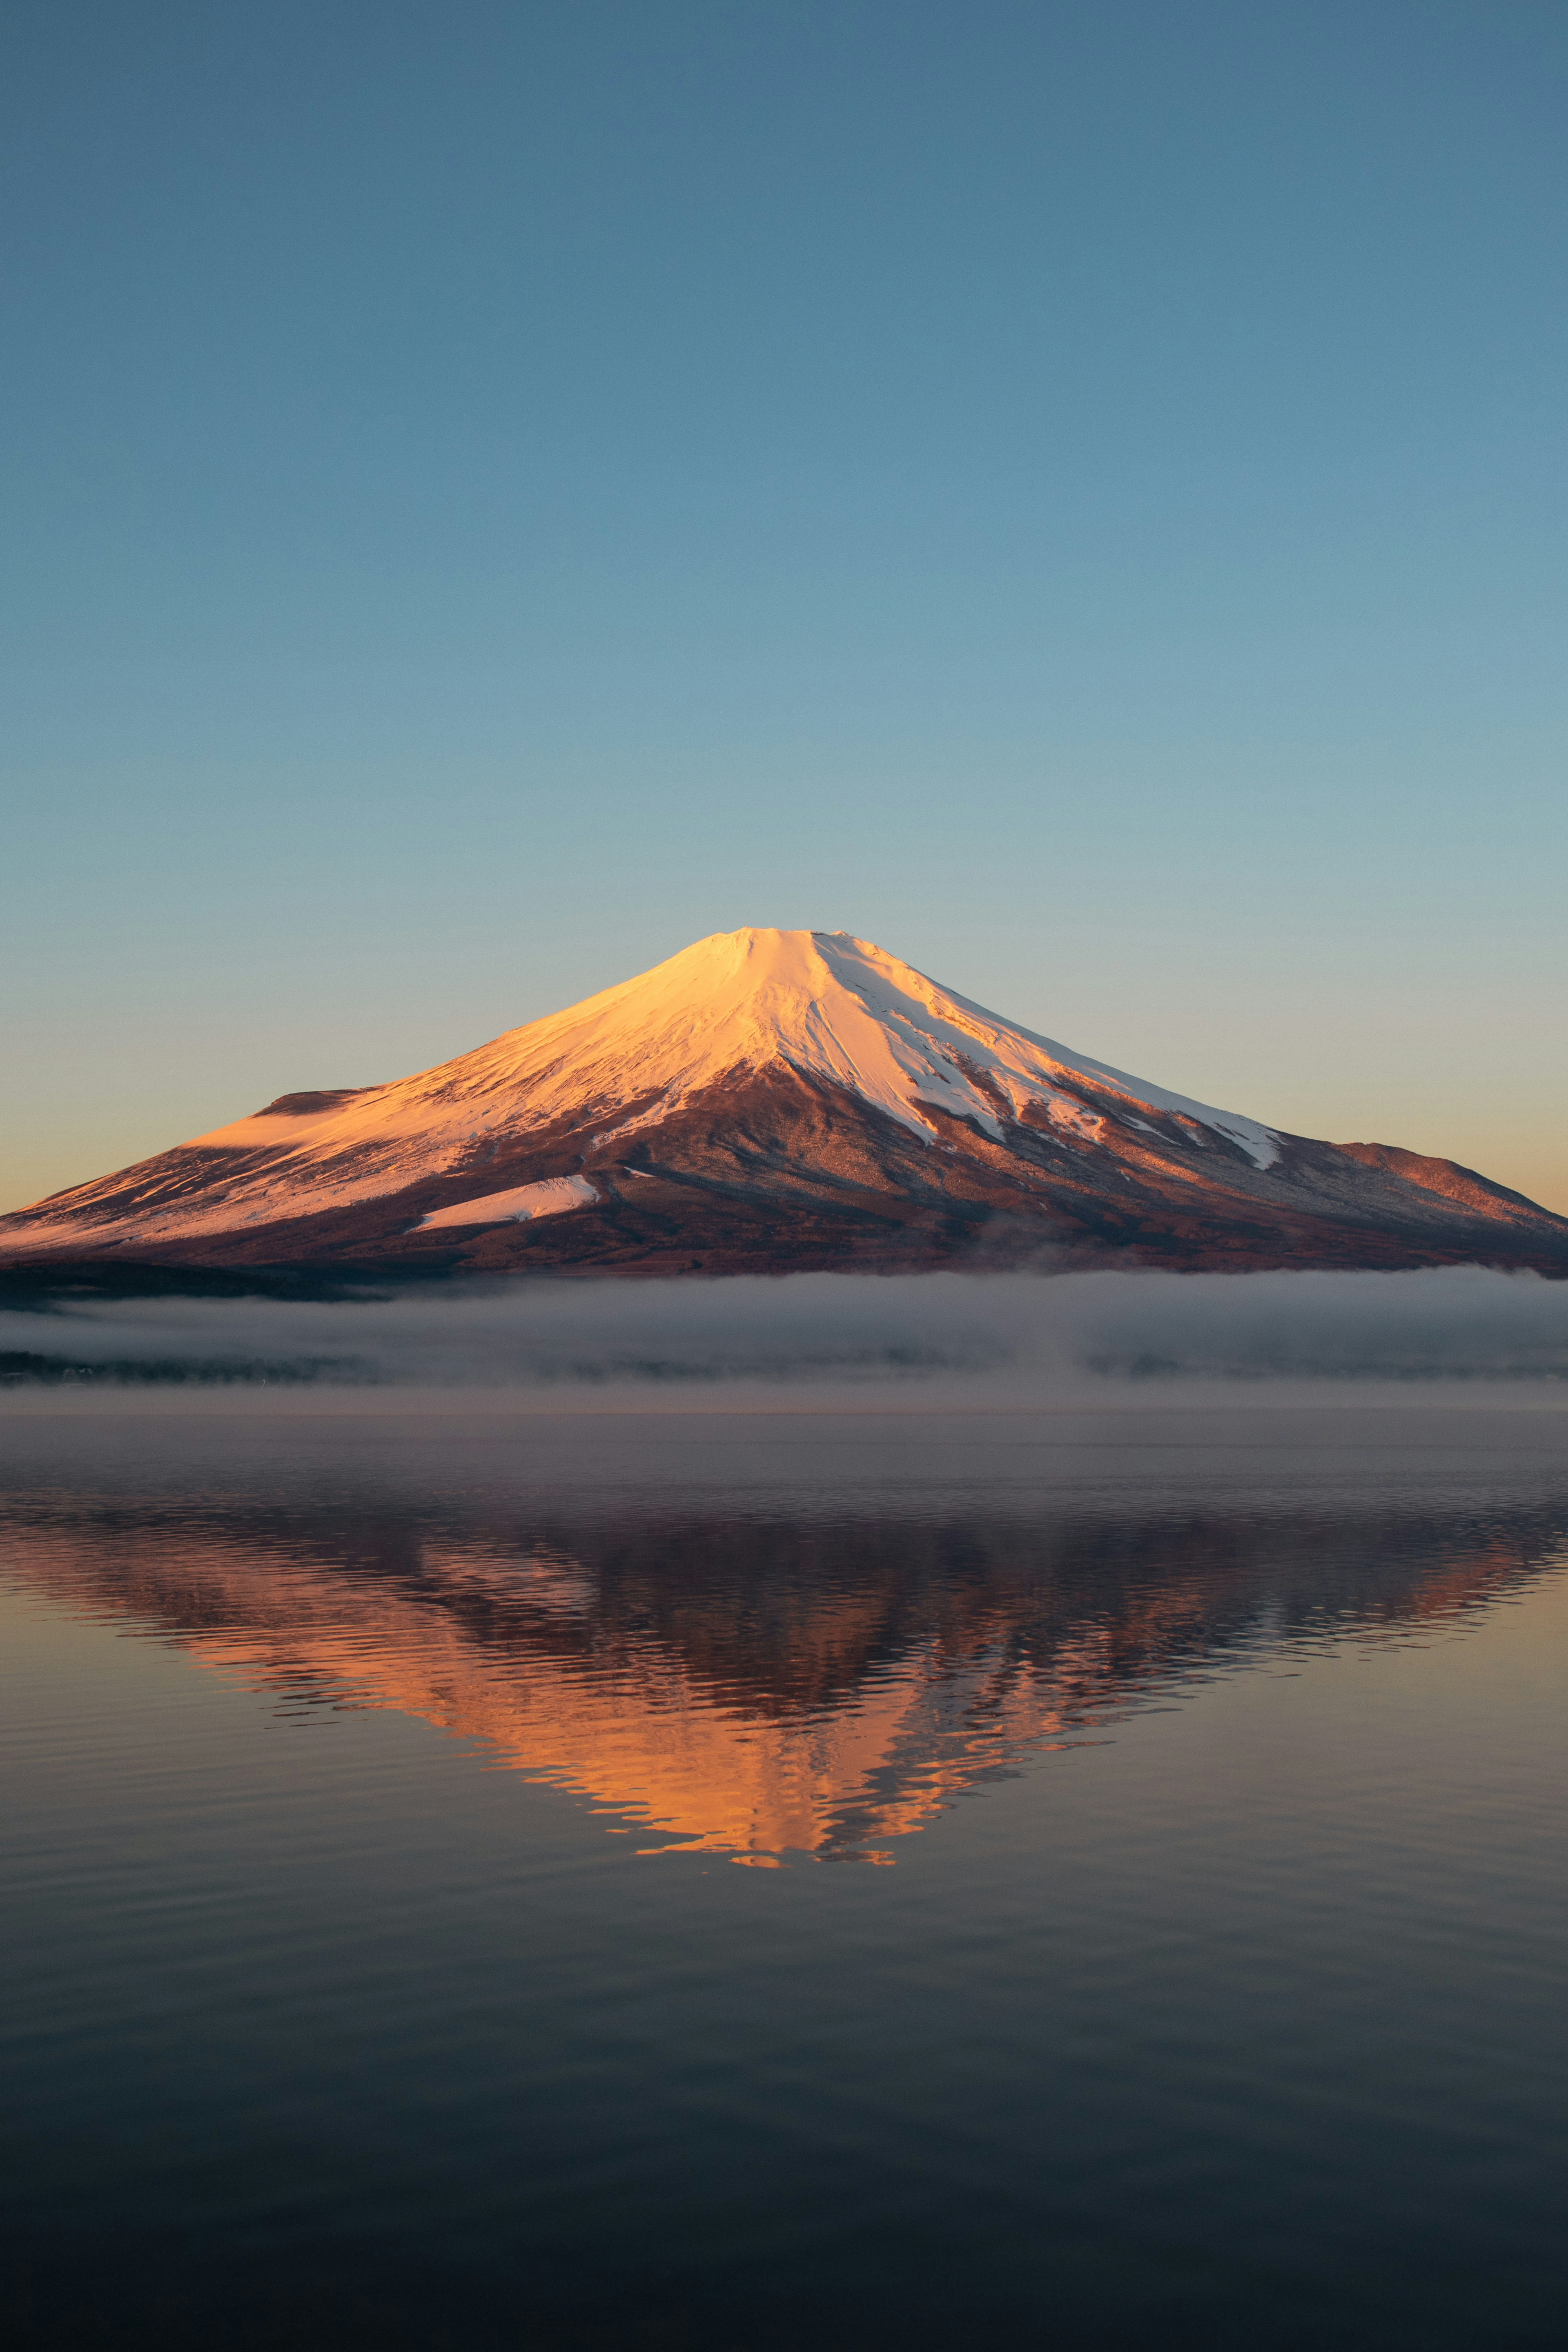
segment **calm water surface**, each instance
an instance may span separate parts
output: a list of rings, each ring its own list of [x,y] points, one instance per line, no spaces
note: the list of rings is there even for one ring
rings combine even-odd
[[[1568,2289],[1567,1414],[1552,1411],[1253,1409],[973,1417],[16,1414],[0,1431],[5,2002],[1,2009],[6,2336],[20,2347],[860,2347],[1019,2342],[1076,2347],[1555,2347]]]

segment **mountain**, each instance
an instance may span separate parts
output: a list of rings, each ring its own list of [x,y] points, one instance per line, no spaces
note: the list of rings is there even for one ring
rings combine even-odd
[[[647,973],[422,1074],[384,1086],[303,1091],[132,1167],[0,1219],[0,1251],[14,1263],[47,1255],[200,1265],[710,1273],[1121,1261],[1189,1267],[1405,1266],[1473,1261],[1568,1273],[1568,1223],[1471,1171],[1379,1144],[1332,1145],[1287,1134],[1139,1080],[1003,1020],[850,934],[748,929],[706,938]]]

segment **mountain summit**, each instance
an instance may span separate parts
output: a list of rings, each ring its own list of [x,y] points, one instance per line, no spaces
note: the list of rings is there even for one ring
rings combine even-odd
[[[420,1075],[384,1086],[300,1092],[130,1168],[0,1219],[0,1251],[12,1259],[62,1253],[218,1266],[336,1265],[714,1272],[1020,1263],[1053,1251],[1184,1266],[1407,1265],[1475,1260],[1568,1271],[1568,1223],[1468,1170],[1381,1145],[1334,1146],[1289,1135],[1137,1079],[994,1015],[849,933],[745,929],[704,939],[648,972]]]

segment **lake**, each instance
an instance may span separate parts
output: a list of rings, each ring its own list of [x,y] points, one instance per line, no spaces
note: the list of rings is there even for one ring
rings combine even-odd
[[[30,2347],[871,2347],[1027,2341],[1077,2347],[1537,2347],[1560,2344],[1568,2273],[1568,1415],[1560,1402],[1363,1402],[1342,1387],[1332,1402],[1041,1411],[552,1413],[465,1395],[444,1408],[120,1410],[97,1398],[6,1418],[0,1488],[5,1933],[3,2138],[7,2341]]]

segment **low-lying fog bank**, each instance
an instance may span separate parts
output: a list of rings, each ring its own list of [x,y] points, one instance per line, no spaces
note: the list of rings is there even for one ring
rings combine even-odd
[[[13,1402],[110,1390],[152,1391],[312,1391],[497,1389],[558,1408],[615,1400],[700,1404],[872,1401],[882,1391],[901,1406],[1016,1404],[1058,1396],[1150,1399],[1217,1382],[1238,1392],[1289,1383],[1524,1383],[1544,1402],[1568,1379],[1568,1286],[1531,1275],[1459,1268],[1389,1274],[1174,1275],[1152,1272],[876,1277],[821,1275],[627,1285],[517,1280],[435,1290],[393,1290],[343,1303],[241,1299],[59,1300],[40,1311],[0,1311],[0,1375]]]

